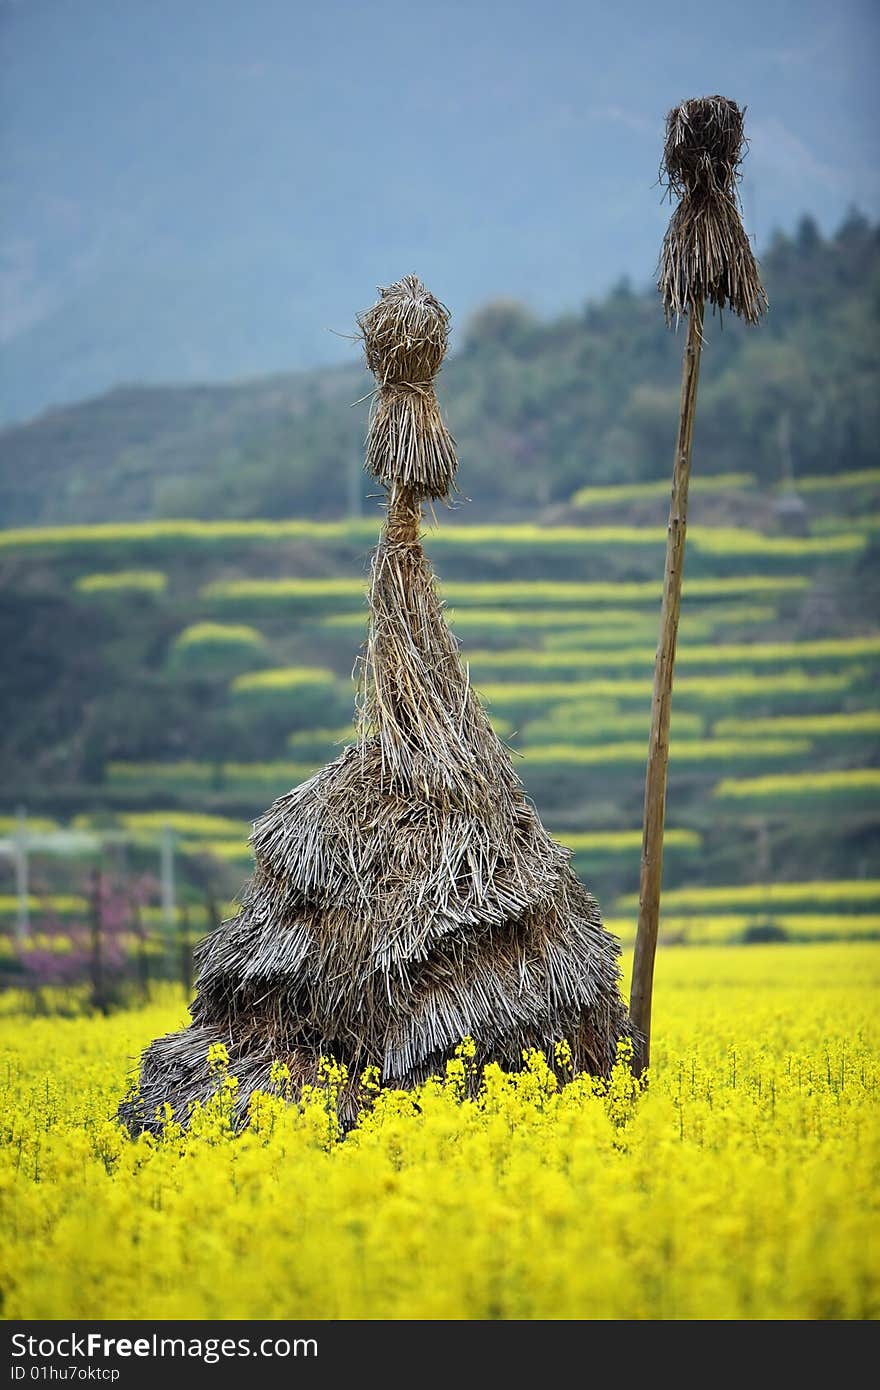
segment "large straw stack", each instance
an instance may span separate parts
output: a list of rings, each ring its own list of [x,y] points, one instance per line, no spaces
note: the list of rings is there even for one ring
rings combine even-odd
[[[268,1084],[273,1060],[286,1062],[295,1086],[315,1081],[322,1053],[345,1063],[351,1080],[341,1096],[343,1122],[352,1123],[359,1105],[358,1077],[368,1065],[378,1065],[384,1083],[407,1088],[439,1070],[465,1036],[475,1039],[477,1066],[492,1058],[512,1069],[521,1066],[523,1050],[569,1040],[574,1068],[607,1075],[630,1023],[618,990],[618,945],[602,926],[597,904],[571,871],[569,854],[544,829],[469,683],[421,545],[422,502],[449,496],[457,464],[454,442],[441,420],[433,383],[447,345],[449,313],[412,275],[389,287],[359,321],[368,363],[378,380],[367,445],[367,465],[388,490],[387,517],[371,566],[369,632],[362,660],[357,742],[305,783],[281,797],[255,825],[252,840],[257,866],[238,913],[198,948],[198,990],[190,1028],[155,1041],[143,1056],[139,1093],[120,1108],[132,1128],[155,1127],[157,1106],[169,1101],[182,1121],[191,1101],[205,1099],[216,1085],[206,1060],[210,1043],[225,1043],[238,1084],[237,1116],[244,1124],[250,1092]]]

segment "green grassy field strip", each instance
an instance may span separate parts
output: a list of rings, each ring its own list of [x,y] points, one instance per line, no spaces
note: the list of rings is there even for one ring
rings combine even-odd
[[[880,468],[839,473],[831,475],[806,475],[796,480],[796,491],[801,492],[839,491],[845,489],[880,486]]]
[[[217,782],[223,786],[272,784],[292,786],[310,777],[319,765],[317,758],[314,763],[279,761],[267,762],[231,762],[217,765],[186,760],[162,763],[111,761],[106,768],[109,784],[173,785],[210,787]],[[807,740],[761,739],[728,740],[685,738],[673,744],[673,761],[682,764],[742,761],[748,762],[802,757],[809,752],[811,745]],[[633,742],[600,743],[594,746],[575,744],[538,745],[522,749],[521,761],[526,770],[547,766],[555,768],[576,765],[625,766],[643,764],[645,757],[645,741],[641,739]]]
[[[571,506],[587,508],[613,505],[662,497],[668,498],[672,489],[669,477],[661,479],[630,484],[584,487],[575,492],[570,499]],[[697,496],[728,491],[741,491],[754,487],[756,483],[755,475],[748,473],[729,473],[706,476],[695,476],[692,483],[692,494]]]
[[[146,592],[161,593],[167,588],[167,576],[164,572],[156,570],[129,570],[91,573],[80,576],[75,582],[75,590],[84,593]]]
[[[38,929],[30,933],[25,940],[24,950],[50,954],[59,956],[69,954],[74,948],[75,944],[73,939],[58,932],[48,932]],[[10,935],[8,931],[0,930],[0,961],[10,961],[17,958],[21,949],[15,938]]]
[[[793,692],[808,697],[810,692],[823,694],[851,689],[853,671],[834,675],[809,675],[805,672],[788,670],[776,673],[759,674],[748,672],[717,676],[709,675],[682,676],[675,684],[680,695],[707,701]],[[642,678],[598,677],[587,681],[542,680],[531,682],[511,681],[495,684],[478,679],[475,683],[481,696],[491,703],[523,704],[606,697],[614,699],[641,698],[651,685]],[[318,668],[291,667],[265,670],[245,674],[236,678],[231,687],[236,694],[283,692],[326,684],[336,679],[330,672],[318,673]]]
[[[297,730],[288,735],[286,741],[287,746],[296,751],[300,751],[302,756],[323,756],[327,753],[333,754],[346,745],[355,741],[356,735],[353,723],[333,729],[315,728],[311,729]],[[509,720],[492,717],[492,726],[499,737],[505,738],[513,731],[513,725]]]
[[[735,627],[768,624],[777,620],[778,612],[775,606],[765,605],[744,605],[719,607],[716,612],[709,608],[689,610],[682,621],[689,641],[707,638],[720,631],[724,635],[731,626]],[[577,647],[603,644],[612,645],[604,636],[604,628],[599,625],[586,628],[573,622],[545,630],[547,626],[537,621],[540,611],[536,615],[535,628],[544,632],[543,645],[545,650],[562,651]],[[659,628],[659,614],[642,610],[622,610],[641,612],[641,622],[616,626],[614,631],[615,645],[622,646],[628,642],[656,640]],[[509,625],[528,632],[528,623],[518,624],[514,622]],[[453,628],[462,627],[457,613],[453,620]],[[502,633],[504,629],[500,624],[491,631]]]
[[[639,852],[643,833],[638,829],[629,831],[591,832],[551,832],[557,841],[573,851],[576,858],[588,856],[600,860]],[[211,854],[228,861],[243,861],[253,857],[246,841],[252,826],[241,826],[239,835],[233,837],[183,841],[181,846],[186,852]],[[672,828],[666,831],[664,843],[669,850],[693,853],[699,852],[703,838],[695,831]],[[186,819],[185,814],[179,813],[177,818],[182,826]]]
[[[656,634],[657,623],[650,616],[638,624],[595,624],[586,626],[570,621],[566,624],[557,624],[556,628],[547,633],[546,626],[540,622],[540,609],[520,625],[514,624],[508,627],[480,621],[471,623],[465,609],[449,616],[450,627],[464,640],[463,655],[468,659],[470,643],[476,640],[491,642],[497,640],[509,645],[512,628],[524,637],[539,633],[545,634],[545,642],[555,650],[590,648],[607,650],[630,646],[634,643],[650,641]],[[689,630],[694,637],[709,638],[715,628],[710,620],[689,620]],[[365,629],[367,616],[365,612],[360,619],[360,627]]]
[[[847,524],[850,529],[864,535],[873,535],[880,531],[880,514],[875,513],[862,513],[847,519]],[[836,517],[817,517],[811,528],[814,534],[820,535],[834,533],[839,527],[839,522]]]
[[[667,912],[663,919],[667,932],[686,934],[698,928],[706,939],[735,940],[748,927],[771,922],[802,939],[818,938],[827,934],[830,939],[880,935],[880,913],[862,911],[856,906],[852,911],[793,911],[782,903],[763,910],[756,904],[741,904],[752,911],[719,911]],[[34,919],[34,929],[28,945],[51,949],[51,943],[70,939],[39,929],[40,914],[62,917],[86,916],[90,909],[86,897],[74,894],[30,895],[28,908]],[[631,938],[635,935],[636,913],[624,905],[634,899],[622,899],[617,904],[617,915],[604,917],[605,923],[615,934]],[[186,912],[192,926],[204,927],[208,919],[203,903],[186,903]],[[162,928],[164,921],[162,908],[154,905],[142,908],[142,921],[154,928]],[[0,898],[0,917],[9,919],[17,913],[18,897],[4,893]],[[236,903],[224,903],[218,909],[223,917],[234,915]],[[121,936],[137,941],[131,932],[122,932]],[[722,909],[730,905],[727,900],[719,905]],[[824,885],[799,885],[814,888]]]
[[[362,605],[366,602],[367,578],[291,577],[279,579],[243,579],[214,581],[202,587],[199,594],[205,600],[225,603],[236,602],[258,602],[273,606],[280,603],[336,602],[347,598]]]
[[[288,520],[223,520],[171,519],[159,521],[119,522],[17,528],[0,530],[0,548],[69,547],[116,545],[134,546],[173,542],[181,544],[209,545],[234,541],[273,542],[299,540],[374,543],[382,518],[318,522],[304,519]]]
[[[627,854],[634,850],[640,851],[642,842],[642,829],[602,832],[550,831],[554,838],[577,854],[585,852],[598,852],[604,854]],[[697,832],[685,829],[667,828],[664,835],[664,845],[684,850],[698,851],[703,844],[702,836]]]
[[[27,937],[24,946],[25,955],[34,951],[60,956],[68,955],[73,951],[83,951],[83,941],[56,931],[37,930]],[[165,961],[168,955],[168,945],[157,933],[150,933],[143,945],[137,935],[130,932],[113,932],[114,946],[130,957],[144,953],[150,960]],[[17,944],[9,935],[0,933],[0,960],[9,961],[16,960],[20,955],[20,949]],[[178,949],[183,939],[188,939],[192,946],[205,933],[199,929],[188,934],[175,931],[174,948]]]
[[[44,923],[46,917],[81,917],[87,920],[91,908],[88,900],[84,895],[52,893],[43,895],[31,894],[29,898],[29,909],[35,936],[39,931],[41,917]],[[178,903],[177,914],[177,927],[182,926],[184,911],[191,925],[200,935],[208,922],[208,911],[203,901]],[[154,928],[160,934],[166,928],[165,913],[161,906],[150,904],[141,908],[141,919],[144,925]],[[18,897],[13,894],[0,894],[0,917],[10,918],[16,915],[18,908]],[[217,903],[217,911],[222,919],[234,916],[238,910],[238,904],[234,901]],[[123,938],[130,935],[130,939],[137,940],[133,935],[123,931]],[[46,933],[47,937],[55,937],[55,933]]]
[[[780,913],[775,912],[762,914],[727,913],[709,916],[685,916],[665,915],[661,917],[659,937],[660,945],[672,946],[735,945],[765,939],[768,926],[779,934],[779,938],[795,942],[826,941],[852,941],[880,939],[880,915],[864,913],[834,914]],[[635,941],[637,917],[633,915],[605,918],[605,926],[627,946]]]
[[[674,764],[709,764],[723,762],[799,758],[810,752],[812,744],[807,740],[761,739],[729,740],[696,738],[677,740],[673,729],[670,760]],[[541,766],[564,767],[579,765],[604,765],[645,764],[647,743],[641,739],[637,741],[601,743],[594,746],[570,743],[527,746],[521,750],[526,770]]]
[[[688,544],[699,553],[713,556],[750,555],[781,558],[816,556],[825,559],[832,555],[856,555],[866,548],[866,538],[862,535],[851,531],[819,537],[767,536],[762,533],[734,528],[706,528],[694,527],[694,536],[688,531]]]
[[[49,911],[60,916],[86,913],[90,907],[87,899],[81,895],[73,894],[58,894],[43,896],[32,894],[28,895],[28,909],[31,914]],[[0,894],[0,914],[12,915],[18,912],[19,900],[17,894]]]
[[[657,623],[652,617],[643,615],[641,621],[622,624],[606,624],[598,621],[585,626],[578,623],[578,610],[571,610],[568,620],[547,624],[541,623],[541,610],[531,610],[521,623],[496,624],[481,617],[473,620],[468,609],[452,613],[447,610],[447,618],[452,629],[463,641],[463,656],[469,658],[469,644],[477,640],[482,642],[499,640],[507,645],[518,636],[529,638],[536,633],[544,633],[547,649],[566,652],[572,649],[600,649],[631,648],[634,643],[646,643],[656,636]],[[316,616],[315,625],[317,629],[345,630],[361,638],[367,630],[368,614],[365,609],[356,613],[337,615],[323,619]],[[709,639],[716,625],[706,619],[688,620],[688,633],[691,638]]]
[[[305,520],[201,521],[179,519],[159,522],[104,523],[12,529],[0,532],[0,548],[120,544],[134,545],[162,541],[209,544],[233,541],[266,541],[309,540],[319,542],[374,542],[382,519],[378,516],[373,519],[321,522]],[[666,533],[658,527],[640,528],[626,526],[589,528],[569,526],[547,528],[532,524],[453,526],[430,536],[433,544],[447,549],[471,544],[540,547],[578,544],[644,546],[660,545]]]
[[[734,902],[729,898],[684,912],[671,900],[673,893],[664,894],[667,908],[661,922],[661,944],[714,944],[742,942],[768,926],[776,928],[792,941],[880,939],[880,913],[861,910],[861,903],[880,898],[875,891],[875,897],[853,900],[852,910],[796,911],[786,900]],[[45,931],[45,917],[86,919],[90,909],[87,898],[77,894],[53,894],[44,896],[30,895],[29,904],[33,928],[26,941],[26,950],[50,951],[62,954],[71,950],[75,942],[63,933]],[[636,904],[634,897],[618,900],[615,916],[605,916],[605,926],[627,944],[635,940]],[[9,959],[16,951],[10,922],[19,908],[16,895],[0,894],[0,916],[6,923],[0,936],[0,954]],[[163,911],[158,905],[142,908],[142,922],[153,932],[147,947],[160,955],[166,950],[162,936],[165,925]],[[800,885],[770,885],[779,888],[809,889],[802,899],[809,907],[822,901],[841,903],[838,884],[819,883]],[[197,939],[207,926],[207,913],[203,903],[185,904],[192,939]],[[139,946],[137,937],[128,929],[113,934],[120,944],[133,952]],[[218,905],[222,918],[235,915],[235,902]],[[233,856],[231,844],[229,858],[243,861],[250,858],[247,848]],[[182,927],[182,911],[178,911],[177,926]]]
[[[835,914],[783,913],[775,912],[758,914],[734,913],[699,916],[666,916],[661,920],[659,944],[666,947],[687,946],[741,945],[767,939],[768,926],[782,942],[854,942],[880,939],[880,914],[860,913]],[[167,960],[168,946],[160,908],[144,908],[141,919],[150,931],[145,943],[131,930],[113,932],[114,943],[131,957],[144,951],[150,959]],[[32,930],[24,942],[25,957],[30,951],[61,956],[82,948],[83,940],[56,930],[47,931],[37,916]],[[193,946],[204,934],[207,922],[204,908],[197,904],[188,906],[189,930],[182,929],[182,915],[178,916],[173,939],[176,948],[185,939]],[[22,951],[11,932],[12,911],[0,898],[0,961],[16,961]],[[631,946],[635,939],[637,917],[633,915],[605,918],[605,926],[626,946]],[[40,900],[38,910],[57,917],[83,916],[86,907],[61,912],[52,904],[63,899]],[[233,903],[221,909],[223,916],[233,915],[235,908]]]
[[[778,798],[790,798],[797,800],[821,797],[869,794],[873,797],[880,793],[880,768],[855,768],[820,772],[806,772],[738,779],[725,779],[714,789],[713,796],[722,800],[772,800]]]
[[[310,777],[317,769],[318,763],[278,761],[268,762],[210,764],[186,761],[159,763],[116,761],[108,763],[107,774],[110,784],[131,783],[210,787],[219,777],[223,785],[268,783],[293,785]],[[673,760],[679,764],[743,761],[747,762],[803,757],[812,746],[805,740],[766,739],[762,740],[685,739],[673,745]],[[526,770],[546,766],[555,768],[577,765],[623,766],[643,764],[645,757],[644,739],[595,745],[571,744],[538,745],[521,750],[521,761]],[[182,826],[179,833],[187,836],[191,833]]]
[[[447,581],[441,585],[441,592],[447,602],[456,606],[504,604],[551,606],[562,604],[607,604],[617,607],[626,603],[658,605],[661,592],[661,581],[622,581],[497,580],[493,581]],[[329,605],[348,598],[363,607],[366,602],[367,578],[331,578],[289,577],[280,579],[244,579],[212,581],[201,589],[201,598],[212,602],[261,604],[269,607],[288,603]],[[803,592],[810,588],[812,581],[807,575],[751,575],[685,579],[684,588],[685,599],[723,600],[750,595],[783,595]]]
[[[216,764],[186,760],[175,762],[137,762],[120,760],[107,763],[107,777],[110,784],[164,784],[185,786],[191,784],[208,788],[220,777],[224,785],[248,783],[262,784],[283,781],[292,786],[309,778],[317,770],[315,764],[296,762],[229,763]]]
[[[58,821],[53,819],[39,816],[27,816],[25,822],[26,833],[49,833],[57,831],[61,828]],[[20,822],[17,815],[0,815],[0,836],[14,836],[20,827]]]
[[[814,910],[823,903],[839,907],[880,903],[880,879],[852,879],[831,881],[782,882],[705,886],[664,891],[663,904],[667,911],[692,911],[746,908],[758,909],[802,903]],[[621,913],[638,909],[638,894],[619,897],[616,906]]]
[[[681,646],[677,658],[680,666],[750,666],[796,661],[807,663],[841,662],[880,656],[880,637],[794,643]],[[525,671],[576,672],[591,668],[600,668],[653,666],[655,654],[652,648],[635,648],[567,651],[563,653],[525,648],[499,650],[483,649],[466,654],[468,663],[480,683],[481,673],[508,669]],[[276,667],[239,675],[231,684],[234,691],[293,689],[304,685],[325,683],[335,679],[332,673],[320,668]]]
[[[469,608],[461,606],[447,609],[447,617],[452,629],[468,639],[475,633],[491,640],[500,634],[541,632],[545,634],[545,646],[553,650],[582,645],[611,646],[650,640],[656,637],[658,622],[656,614],[641,608],[609,609]],[[739,611],[731,611],[729,607],[715,614],[710,610],[689,611],[685,620],[689,640],[708,638],[720,628],[733,625],[770,623],[777,618],[777,609],[771,606],[742,605]],[[315,622],[323,628],[360,633],[365,629],[368,617],[367,608],[363,606],[354,611],[315,616]]]
[[[209,544],[225,544],[231,541],[254,542],[305,541],[364,545],[375,542],[381,518],[326,522],[303,520],[201,521],[188,519],[141,522],[14,528],[0,531],[0,549],[96,547],[102,545]],[[592,547],[640,549],[663,546],[666,538],[666,527],[600,526],[543,526],[531,523],[449,526],[427,536],[431,551],[474,547],[537,550]],[[755,556],[796,559],[809,556],[854,555],[864,548],[865,536],[849,532],[817,538],[767,535],[740,527],[696,527],[688,534],[691,551],[712,556]]]
[[[588,609],[569,608],[555,609],[527,608],[470,608],[459,606],[446,609],[448,620],[454,629],[469,632],[473,629],[496,631],[542,631],[549,628],[589,630],[589,636],[583,639],[593,641],[607,629],[620,640],[633,640],[632,633],[639,635],[656,627],[653,615],[640,608],[610,609],[600,608]],[[357,611],[333,614],[321,619],[321,626],[334,629],[359,630],[365,626],[369,614],[365,605]],[[711,630],[712,620],[702,617],[695,619]]]
[[[435,532],[426,531],[426,543],[431,551],[465,548],[472,546],[535,550],[543,550],[578,546],[621,547],[636,549],[657,547],[665,543],[666,531],[664,527],[655,526],[603,525],[590,527],[567,525],[549,527],[536,523],[490,524],[452,526]]]
[[[699,608],[691,604],[686,608],[684,621],[689,625],[695,621],[710,621],[715,628],[724,625],[749,625],[767,623],[775,620],[779,614],[777,605],[739,603],[725,604],[717,603],[707,608]]]
[[[675,688],[678,699],[693,699],[700,703],[733,702],[789,693],[798,697],[800,703],[812,696],[824,698],[833,693],[850,691],[852,674],[814,675],[796,669],[782,672],[763,674],[742,673],[720,676],[683,676],[676,679]],[[493,707],[525,707],[531,704],[542,705],[557,701],[607,698],[620,701],[650,698],[651,680],[619,677],[585,680],[478,682],[479,694]]]
[[[798,913],[778,913],[774,911],[769,917],[765,915],[753,918],[745,930],[758,928],[768,921],[773,925],[782,929],[791,940],[844,940],[873,939],[880,937],[880,914],[864,913],[834,913],[820,914]]]
[[[517,629],[521,628],[541,630],[547,628],[643,628],[652,618],[641,608],[574,608],[546,609],[498,607],[489,608],[458,606],[446,610],[452,625],[463,628],[482,627]],[[337,618],[328,619],[328,625],[336,625]],[[339,619],[346,620],[353,615],[339,615]]]
[[[707,666],[747,666],[794,662],[839,662],[880,656],[880,634],[867,637],[791,642],[690,645],[686,642],[679,644],[676,659],[678,665]],[[630,647],[619,650],[595,652],[588,649],[562,652],[525,648],[476,650],[468,654],[468,660],[473,668],[531,668],[553,670],[619,666],[654,666],[655,649]]]
[[[343,746],[356,740],[356,734],[353,723],[333,729],[316,728],[293,731],[286,739],[287,746],[293,749],[329,749],[339,746]]]
[[[253,860],[253,853],[246,837],[241,839],[229,840],[183,840],[180,847],[183,853],[194,855],[206,855],[216,859],[231,863],[245,863]]]
[[[174,640],[174,646],[181,650],[199,647],[239,647],[258,648],[265,645],[265,638],[259,630],[249,625],[211,622],[200,622],[188,626],[180,632]]]
[[[834,739],[850,737],[862,737],[880,733],[880,709],[869,709],[821,715],[774,716],[746,719],[731,717],[723,718],[715,723],[712,731],[714,736],[724,737],[785,736]]]
[[[536,551],[589,547],[641,549],[664,546],[666,539],[666,527],[603,526],[542,526],[537,523],[454,526],[427,535],[426,540],[430,551],[476,547],[487,548],[498,547]],[[812,556],[855,555],[865,548],[865,537],[852,531],[818,538],[769,535],[743,528],[694,526],[688,533],[689,548],[696,553],[714,556],[756,556],[771,559],[794,559]]]
[[[872,535],[880,532],[880,514],[875,513],[870,515],[864,515],[855,519],[855,525],[857,530]]]
[[[241,674],[231,682],[230,689],[234,694],[245,694],[279,690],[294,690],[310,687],[331,686],[335,684],[337,679],[333,672],[324,668],[296,667],[276,668]]]
[[[518,733],[513,746],[518,746],[522,743],[529,747],[537,744],[593,741],[599,738],[637,736],[648,739],[650,724],[650,710],[637,713],[578,717],[572,713],[570,717],[568,706],[564,706],[542,718],[530,720]],[[705,720],[700,714],[677,710],[675,718],[675,738],[701,738],[705,730]]]
[[[111,831],[120,828],[148,836],[158,837],[166,827],[182,836],[211,836],[219,838],[245,838],[251,833],[252,824],[223,816],[169,808],[165,810],[119,813],[110,819],[105,815],[79,815],[73,818],[72,828],[100,831],[103,827]]]

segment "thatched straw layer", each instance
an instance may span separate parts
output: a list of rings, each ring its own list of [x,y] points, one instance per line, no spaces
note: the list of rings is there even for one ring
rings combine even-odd
[[[119,1113],[133,1128],[154,1127],[157,1107],[169,1101],[182,1121],[191,1102],[208,1097],[217,1083],[206,1061],[210,1042],[225,1042],[239,1086],[236,1103],[241,1124],[253,1089],[267,1084],[273,1059],[287,1063],[295,1086],[316,1081],[322,1053],[345,1063],[352,1081],[340,1099],[344,1123],[354,1121],[360,1100],[357,1079],[367,1066],[378,1066],[386,1084],[409,1087],[439,1069],[466,1035],[476,1040],[478,1065],[492,1059],[515,1069],[525,1049],[569,1041],[574,1067],[606,1075],[630,1023],[619,995],[618,942],[604,930],[596,902],[572,873],[569,852],[548,836],[470,684],[422,548],[420,525],[426,475],[412,485],[397,477],[399,458],[389,453],[382,471],[391,481],[386,522],[373,561],[369,593],[370,621],[361,667],[357,741],[317,774],[276,801],[254,827],[255,871],[237,915],[197,948],[198,986],[191,1027],[153,1044],[144,1055],[139,1092]],[[392,304],[409,324],[435,300],[411,277],[388,290],[367,350],[378,379],[416,375],[430,359],[431,333],[414,334],[411,357],[401,350],[402,330],[387,321]]]
[[[668,321],[676,321],[688,313],[692,306],[708,301],[722,310],[727,307],[750,323],[757,322],[768,304],[751,246],[741,221],[737,190],[740,166],[747,146],[744,133],[744,112],[733,102],[718,95],[686,101],[667,114],[666,139],[660,178],[680,201],[670,221],[661,252],[658,282]]]

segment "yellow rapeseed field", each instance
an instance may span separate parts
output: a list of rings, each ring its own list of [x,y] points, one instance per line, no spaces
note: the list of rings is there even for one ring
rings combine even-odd
[[[333,1107],[339,1072],[328,1066],[323,1084],[301,1106],[285,1106],[283,1070],[271,1095],[257,1102],[252,1130],[235,1139],[226,1122],[231,1086],[221,1048],[213,1050],[218,1095],[185,1136],[170,1119],[161,1140],[130,1140],[112,1117],[132,1058],[151,1037],[180,1022],[184,1009],[169,995],[147,1010],[85,1019],[4,1017],[1,1023],[0,1267],[5,1318],[636,1319],[871,1319],[880,1314],[880,1136],[877,989],[880,951],[872,944],[664,950],[658,959],[653,1080],[639,1095],[624,1061],[607,1088],[580,1077],[561,1090],[539,1056],[513,1078],[491,1068],[479,1093],[467,1099],[468,1050],[416,1094],[380,1093],[359,1127],[341,1140]]]

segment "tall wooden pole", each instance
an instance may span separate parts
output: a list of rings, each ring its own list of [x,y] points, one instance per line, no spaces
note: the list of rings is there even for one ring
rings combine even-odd
[[[691,305],[687,341],[684,354],[678,432],[674,461],[658,648],[656,655],[644,806],[643,838],[640,875],[639,916],[633,968],[630,1008],[631,1018],[638,1032],[633,1056],[637,1076],[649,1065],[654,964],[658,934],[673,676],[681,600],[693,431],[702,341],[703,304],[701,300]]]
[[[659,642],[656,657],[645,793],[638,924],[629,1012],[636,1031],[633,1060],[637,1076],[642,1074],[649,1064],[654,966],[658,933],[672,690],[684,562],[690,465],[705,303],[731,311],[754,325],[768,306],[754,255],[740,219],[736,188],[745,147],[743,111],[732,101],[718,94],[685,101],[668,113],[660,178],[679,202],[670,220],[660,257],[658,283],[668,324],[688,320],[666,554]]]

